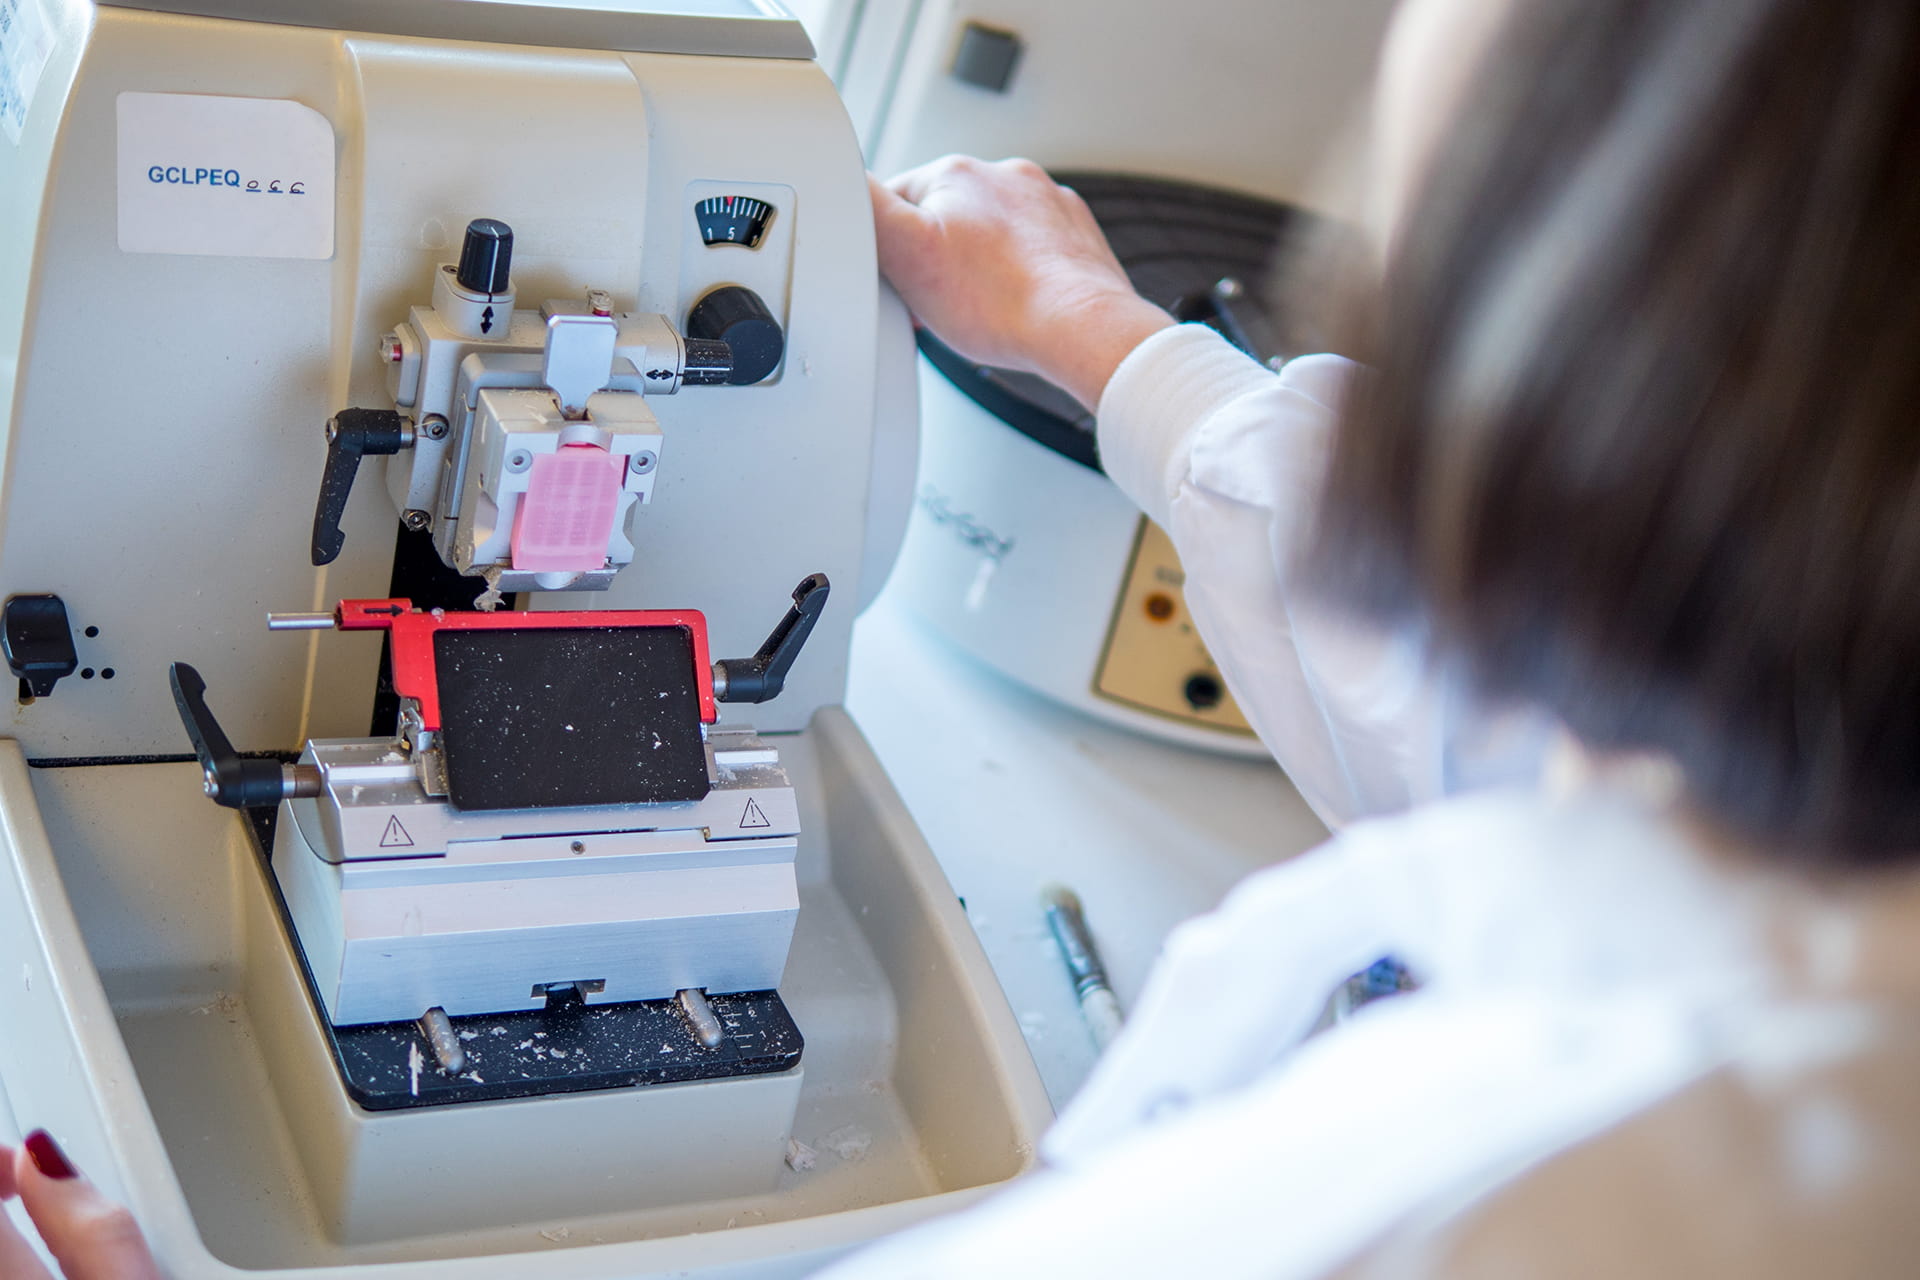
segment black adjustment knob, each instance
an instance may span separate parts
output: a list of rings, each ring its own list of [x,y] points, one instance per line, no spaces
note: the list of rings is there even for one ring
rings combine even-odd
[[[769,376],[779,364],[784,352],[784,336],[780,325],[760,297],[745,286],[725,285],[708,292],[690,311],[687,321],[687,337],[725,342],[731,353],[731,370],[727,380],[733,385],[751,385]]]
[[[9,669],[20,681],[22,701],[50,695],[59,680],[71,675],[79,664],[64,602],[59,595],[49,594],[9,596],[0,612],[0,645]]]
[[[710,339],[688,337],[685,341],[685,355],[682,373],[683,385],[721,385],[729,382],[733,371],[732,352],[726,343]]]
[[[470,222],[466,229],[456,277],[461,286],[471,292],[490,294],[502,294],[510,291],[510,274],[513,246],[513,231],[506,223],[493,218],[478,218]]]
[[[1225,688],[1218,677],[1210,673],[1200,672],[1190,676],[1183,686],[1184,697],[1195,711],[1203,712],[1219,707],[1225,696]]]

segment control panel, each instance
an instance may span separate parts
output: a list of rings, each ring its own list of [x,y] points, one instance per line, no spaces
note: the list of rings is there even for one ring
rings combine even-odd
[[[1152,522],[1142,517],[1094,677],[1093,692],[1104,699],[1168,718],[1231,734],[1254,736],[1207,650],[1183,602],[1184,573],[1168,534]]]
[[[687,336],[728,343],[734,354],[733,385],[778,384],[784,359],[794,244],[795,192],[782,184],[703,179],[689,183],[684,196],[688,216],[683,233],[681,295]]]

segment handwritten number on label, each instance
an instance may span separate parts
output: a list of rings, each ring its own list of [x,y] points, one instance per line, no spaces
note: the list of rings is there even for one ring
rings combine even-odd
[[[294,181],[283,189],[281,181],[276,179],[269,182],[267,187],[263,189],[259,180],[249,180],[245,183],[244,191],[249,194],[280,194],[303,195],[307,194],[304,181]]]

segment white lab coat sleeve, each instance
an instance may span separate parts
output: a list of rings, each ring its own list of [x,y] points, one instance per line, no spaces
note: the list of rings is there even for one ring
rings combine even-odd
[[[1315,598],[1299,581],[1298,564],[1310,531],[1331,433],[1356,365],[1335,355],[1293,359],[1277,375],[1246,357],[1205,326],[1181,324],[1149,336],[1116,370],[1098,405],[1098,435],[1103,466],[1123,491],[1169,533],[1186,569],[1186,606],[1243,712],[1315,812],[1332,827],[1475,787],[1532,780],[1552,729],[1540,715],[1491,709],[1431,662],[1420,631],[1376,629]]]

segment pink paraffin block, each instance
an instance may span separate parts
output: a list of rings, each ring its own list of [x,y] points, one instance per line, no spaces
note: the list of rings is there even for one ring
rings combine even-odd
[[[593,445],[565,445],[554,453],[535,456],[527,488],[518,506],[511,544],[513,568],[520,571],[588,571],[603,568],[620,496],[625,460]]]

